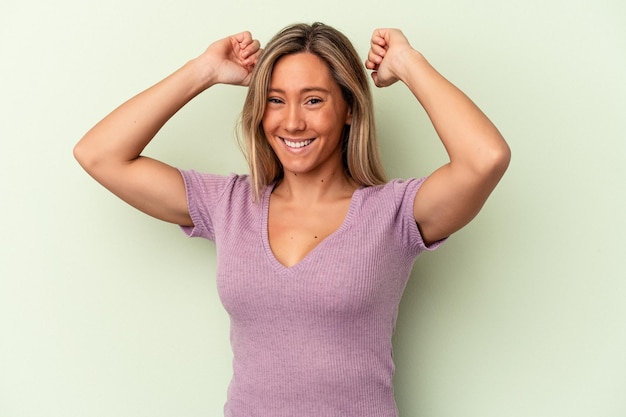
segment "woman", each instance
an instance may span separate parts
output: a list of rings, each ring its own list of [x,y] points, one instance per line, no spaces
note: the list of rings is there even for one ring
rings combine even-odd
[[[508,166],[510,150],[492,122],[460,91],[440,75],[397,29],[375,29],[365,65],[377,87],[386,87],[400,80],[409,88],[427,112],[449,156],[449,162],[424,179],[386,181],[379,160],[367,74],[348,39],[329,25],[297,25],[287,27],[274,37],[263,52],[247,31],[215,42],[205,52],[156,85],[129,100],[91,129],[75,148],[75,157],[96,180],[133,206],[153,216],[182,226],[187,234],[215,240],[218,251],[218,291],[231,320],[231,341],[234,355],[232,379],[225,408],[225,416],[397,416],[392,387],[393,368],[391,340],[399,301],[417,254],[437,247],[441,241],[468,223],[477,214]],[[179,170],[140,154],[164,123],[196,95],[217,83],[249,86],[241,121],[242,140],[251,175],[220,176]]]

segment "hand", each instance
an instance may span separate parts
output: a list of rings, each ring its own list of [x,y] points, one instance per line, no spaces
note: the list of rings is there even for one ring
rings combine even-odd
[[[211,84],[219,83],[246,86],[249,84],[252,71],[255,66],[262,51],[258,40],[253,39],[250,32],[245,31],[220,40],[211,44],[208,48],[201,56],[197,58],[202,68],[207,71],[206,77],[210,79]]]
[[[413,52],[417,52],[412,48],[404,34],[398,29],[375,29],[370,42],[371,44],[365,64],[367,69],[374,70],[371,74],[373,81],[377,87],[386,87],[391,85],[402,78],[406,54]]]

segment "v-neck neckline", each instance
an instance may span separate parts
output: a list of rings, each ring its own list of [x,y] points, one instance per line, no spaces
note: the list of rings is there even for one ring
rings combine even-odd
[[[276,270],[282,273],[293,273],[306,267],[320,250],[324,246],[330,241],[334,239],[350,226],[354,218],[358,199],[360,198],[362,187],[355,189],[351,197],[350,203],[345,217],[340,226],[315,246],[302,258],[298,262],[291,266],[287,266],[278,260],[271,247],[269,239],[269,208],[270,197],[276,184],[272,184],[266,188],[263,194],[261,203],[262,215],[262,241],[264,250],[270,262]]]

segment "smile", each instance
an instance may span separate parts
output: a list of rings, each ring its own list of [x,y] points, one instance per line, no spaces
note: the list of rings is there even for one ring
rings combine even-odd
[[[286,145],[291,148],[301,148],[307,146],[313,142],[313,139],[311,139],[300,141],[293,141],[283,138],[281,138]]]

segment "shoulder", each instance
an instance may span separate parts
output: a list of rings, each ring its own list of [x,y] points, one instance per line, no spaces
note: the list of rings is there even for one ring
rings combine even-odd
[[[387,184],[366,187],[361,189],[362,196],[360,200],[359,213],[365,221],[380,228],[389,230],[398,238],[401,245],[409,250],[411,254],[416,255],[425,250],[432,250],[439,246],[439,243],[430,247],[426,245],[414,217],[414,205],[415,197],[426,178],[391,179]]]
[[[248,176],[235,174],[221,175],[200,172],[193,170],[180,170],[185,184],[188,208],[194,227],[184,228],[186,235],[204,237],[214,241],[216,231],[227,217],[245,210],[250,210],[252,206],[252,194],[250,182]]]
[[[180,170],[185,185],[188,207],[190,212],[199,211],[214,216],[221,211],[229,211],[233,206],[244,207],[253,205],[253,197],[252,188],[249,176],[236,174],[223,175],[200,172],[195,170]]]
[[[362,189],[365,204],[378,200],[382,203],[392,204],[398,207],[408,203],[412,206],[416,194],[427,177],[422,178],[410,178],[406,179],[396,178],[391,180],[384,184],[380,185],[366,187]]]
[[[224,175],[201,172],[194,170],[180,170],[182,176],[185,184],[186,190],[188,196],[197,195],[204,197],[209,197],[212,199],[219,199],[225,194],[230,194],[234,192],[243,195],[251,195],[251,186],[249,176],[236,174]]]
[[[384,184],[373,186],[364,187],[358,190],[358,196],[357,201],[359,214],[366,217],[371,216],[380,221],[405,227],[415,223],[413,211],[413,205],[417,192],[424,181],[424,178],[413,178],[405,179],[395,178]]]

